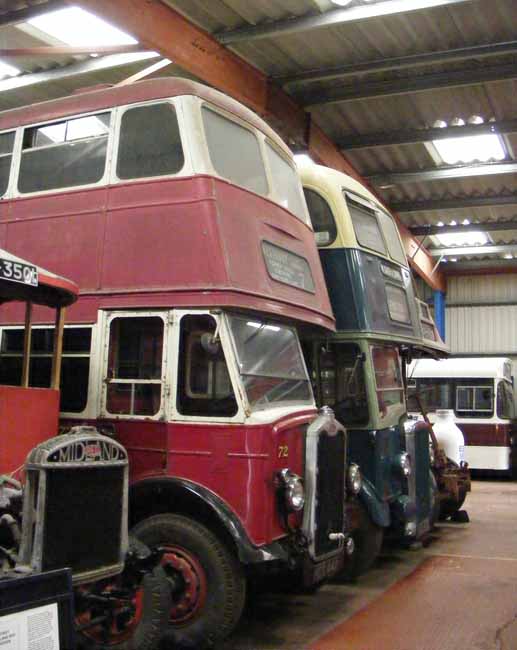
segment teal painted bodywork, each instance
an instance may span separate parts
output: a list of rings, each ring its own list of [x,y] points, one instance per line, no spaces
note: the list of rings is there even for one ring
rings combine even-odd
[[[411,454],[412,458],[413,476],[409,478],[404,477],[397,464],[399,455],[404,452],[409,452],[407,436],[398,425],[380,430],[348,429],[348,448],[350,461],[358,464],[369,486],[365,491],[364,501],[373,520],[379,525],[390,528],[395,535],[401,537],[405,537],[404,526],[411,521],[415,523],[416,529],[421,534],[427,530],[430,514],[429,465],[428,436],[423,432],[410,435],[409,446],[413,447]],[[387,513],[381,518],[377,514],[382,510]]]
[[[336,248],[320,250],[320,257],[338,331],[376,332],[413,338],[417,340],[422,338],[421,326],[409,270],[389,262],[376,255],[357,249]],[[402,289],[407,302],[408,320],[405,322],[393,320],[389,314],[386,285]]]
[[[370,481],[363,475],[363,480],[361,489],[359,493],[359,499],[364,506],[373,522],[379,526],[386,529],[390,524],[391,518],[389,505],[383,501]]]

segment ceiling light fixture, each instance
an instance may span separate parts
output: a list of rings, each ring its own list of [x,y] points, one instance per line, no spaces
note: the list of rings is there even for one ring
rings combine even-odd
[[[435,235],[440,245],[444,247],[465,246],[483,246],[489,242],[489,238],[487,234],[481,231],[465,232],[461,232],[439,234]]]
[[[28,24],[56,39],[71,46],[120,45],[133,44],[138,43],[134,38],[103,20],[92,14],[78,7],[73,6],[34,17],[29,20]]]

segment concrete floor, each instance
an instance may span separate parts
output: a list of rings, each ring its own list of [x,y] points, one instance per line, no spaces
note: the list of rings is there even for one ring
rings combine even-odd
[[[354,584],[326,584],[314,595],[263,594],[251,598],[243,619],[235,634],[217,650],[371,650],[444,650],[448,648],[468,648],[472,650],[517,650],[517,483],[505,481],[475,481],[465,504],[471,520],[469,524],[443,524],[438,527],[427,547],[416,551],[385,548],[376,567]],[[398,622],[383,638],[380,628],[386,630],[392,620]],[[408,626],[415,633],[408,635]],[[400,616],[391,616],[391,610]]]

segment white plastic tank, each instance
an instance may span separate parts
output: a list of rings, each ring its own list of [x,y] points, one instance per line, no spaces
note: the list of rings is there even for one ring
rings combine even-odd
[[[454,410],[437,409],[436,412],[436,418],[433,426],[433,430],[439,444],[443,449],[447,457],[459,464],[465,459],[464,450],[465,443],[463,434],[461,430],[456,424],[454,420]]]

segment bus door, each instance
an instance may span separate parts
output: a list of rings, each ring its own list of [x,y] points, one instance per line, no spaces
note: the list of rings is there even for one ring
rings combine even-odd
[[[167,398],[170,393],[170,383],[167,370],[167,358],[172,320],[172,311],[114,311],[104,313],[102,345],[102,382],[100,394],[100,419],[111,421],[114,434],[127,449],[130,457],[130,466],[132,475],[165,470],[167,462],[167,432],[166,428]]]

